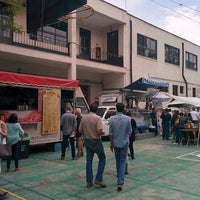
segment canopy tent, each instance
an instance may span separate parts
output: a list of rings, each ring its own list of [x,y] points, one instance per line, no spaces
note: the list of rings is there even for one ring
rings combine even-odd
[[[163,102],[169,102],[172,98],[167,95],[167,93],[157,92],[159,93],[157,93],[151,98],[153,105],[155,109],[163,109]]]
[[[23,74],[14,73],[8,72],[4,72],[0,71],[0,84],[19,85],[37,87],[62,88],[68,88],[66,89],[73,88],[78,88],[79,86],[78,81],[76,80],[72,80],[57,78],[47,77],[43,76],[39,76]]]
[[[124,89],[135,90],[141,90],[145,91],[149,88],[161,89],[159,90],[163,91],[167,91],[167,90],[169,86],[168,82],[163,82],[156,80],[146,78],[142,77],[141,78],[134,82],[124,88]]]
[[[168,107],[174,106],[173,107],[177,106],[178,107],[182,107],[180,106],[184,107],[184,105],[187,105],[195,107],[200,107],[200,98],[196,97],[183,97],[172,95],[169,96],[174,100],[168,104]]]
[[[169,96],[163,93],[160,92],[156,94],[152,97],[152,101],[156,101],[163,102],[170,101],[171,99]]]

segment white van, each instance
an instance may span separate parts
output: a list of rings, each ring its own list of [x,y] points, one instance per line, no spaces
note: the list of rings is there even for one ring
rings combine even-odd
[[[101,117],[103,125],[103,131],[105,131],[105,135],[104,133],[103,137],[108,137],[109,135],[109,118],[114,115],[116,114],[116,107],[114,106],[100,106],[99,105],[98,110],[96,114]]]

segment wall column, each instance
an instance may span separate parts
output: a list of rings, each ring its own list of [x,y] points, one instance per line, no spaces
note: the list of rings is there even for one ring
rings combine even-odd
[[[75,13],[70,16],[73,18],[68,19],[68,40],[70,48],[70,50],[71,64],[69,65],[68,72],[68,78],[76,80],[77,78],[77,74],[76,76],[77,70],[76,62],[77,52],[78,45],[77,38],[77,20],[74,18],[72,17],[76,17],[76,13]]]

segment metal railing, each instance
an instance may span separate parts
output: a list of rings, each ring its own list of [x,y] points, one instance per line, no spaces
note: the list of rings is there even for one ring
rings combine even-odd
[[[99,62],[103,63],[110,64],[117,66],[123,67],[123,56],[121,56],[104,51],[103,51],[100,49],[99,48],[93,49],[81,47],[80,45],[77,45],[77,57],[83,59],[91,60],[92,61]]]
[[[0,29],[0,43],[3,43],[22,47],[27,48],[35,49],[43,51],[56,53],[65,55],[70,56],[70,44],[65,41],[55,39],[48,37],[43,37],[39,35],[31,35],[23,33],[13,33],[9,31],[1,31]],[[86,59],[91,61],[114,65],[116,66],[123,67],[123,56],[121,56],[104,51],[98,48],[94,49],[81,47],[80,45],[77,45],[77,57],[82,59]]]
[[[48,37],[44,37],[26,34],[24,33],[12,33],[8,31],[7,32],[3,31],[5,32],[0,32],[0,43],[4,43],[17,46],[21,46],[27,48],[37,49],[43,51],[51,52],[61,54],[68,55],[69,57],[69,48],[68,43],[64,42],[66,41],[56,40],[55,39]]]

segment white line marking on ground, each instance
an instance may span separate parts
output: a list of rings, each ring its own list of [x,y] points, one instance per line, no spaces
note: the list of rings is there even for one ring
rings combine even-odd
[[[197,156],[200,155],[200,154],[195,154],[199,152],[200,152],[200,149],[199,151],[195,151],[190,153],[184,154],[180,156],[176,157],[177,158],[181,158],[189,155],[193,155]]]

